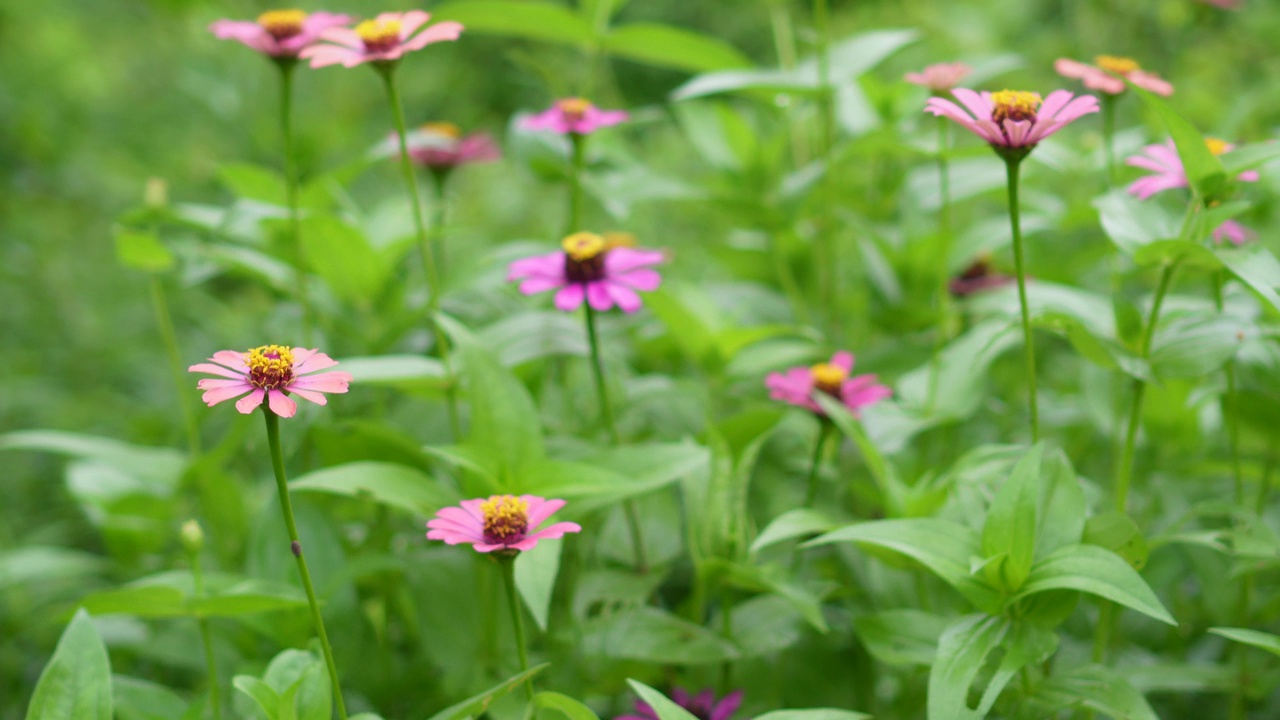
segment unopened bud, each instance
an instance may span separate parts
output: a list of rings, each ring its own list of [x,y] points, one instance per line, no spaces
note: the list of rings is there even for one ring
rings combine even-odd
[[[165,207],[168,203],[167,181],[159,177],[149,177],[146,183],[144,193],[144,202],[147,207],[153,209],[157,209]]]
[[[198,553],[202,550],[204,543],[204,533],[198,521],[191,519],[183,524],[180,533],[180,537],[183,547],[190,553]]]

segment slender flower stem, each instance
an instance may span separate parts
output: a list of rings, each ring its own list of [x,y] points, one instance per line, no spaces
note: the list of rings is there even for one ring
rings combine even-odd
[[[816,48],[820,106],[819,121],[819,153],[824,166],[822,181],[822,199],[817,241],[818,282],[820,302],[830,321],[829,333],[833,339],[838,339],[840,314],[835,306],[839,296],[838,285],[840,276],[839,254],[836,250],[832,211],[834,204],[834,181],[833,156],[835,125],[833,88],[831,84],[829,48],[830,44],[829,15],[829,0],[813,0],[813,19],[816,35]]]
[[[176,332],[168,306],[162,282],[158,276],[153,273],[150,277],[150,293],[157,324],[168,358],[175,385],[178,391],[179,403],[182,412],[189,453],[194,457],[202,452],[197,419],[192,407],[187,386],[186,373],[182,365],[181,356],[176,337]]]
[[[938,325],[930,367],[927,406],[931,411],[934,406],[941,365],[941,356],[949,334],[951,300],[949,291],[950,269],[949,259],[952,245],[949,180],[947,152],[950,119],[939,116],[938,121],[938,145],[937,160],[940,192],[939,231],[941,238],[941,246],[935,260],[938,270],[936,294]]]
[[[291,58],[277,60],[281,80],[280,95],[280,121],[283,140],[286,196],[288,206],[291,241],[294,258],[297,288],[303,311],[303,342],[309,346],[312,342],[312,331],[315,319],[308,288],[305,249],[302,240],[299,209],[299,182],[292,126],[293,75],[298,60]]]
[[[1112,185],[1115,181],[1114,142],[1116,111],[1116,101],[1117,97],[1108,93],[1101,93],[1101,105],[1105,159],[1106,163],[1107,184]]]
[[[569,212],[564,235],[569,235],[582,229],[583,201],[582,179],[585,163],[585,152],[586,136],[576,133],[569,133],[572,148],[571,169],[569,196]]]
[[[1224,405],[1226,416],[1232,465],[1235,503],[1243,508],[1245,504],[1245,493],[1243,481],[1243,472],[1239,446],[1239,419],[1237,386],[1234,357],[1227,361],[1224,370],[1227,383],[1227,392]],[[1224,288],[1226,280],[1226,271],[1219,271],[1214,274],[1213,283],[1215,306],[1219,313],[1224,312]]]
[[[346,720],[347,714],[335,661],[299,537],[289,495],[279,435],[279,417],[264,403],[263,412],[266,424],[273,469],[283,516],[291,543],[291,550],[295,557],[299,572],[309,603],[314,625],[320,640],[340,720]]]
[[[815,443],[814,450],[807,479],[807,489],[805,502],[803,507],[811,508],[816,500],[820,474],[820,469],[828,442],[834,434],[834,424],[828,419],[824,417],[820,419],[821,425],[818,437]]]
[[[1007,172],[1007,182],[1009,210],[1015,259],[1016,276],[1021,315],[1021,320],[1024,337],[1024,351],[1029,389],[1029,405],[1031,424],[1032,443],[1039,441],[1039,421],[1037,397],[1036,371],[1033,338],[1026,289],[1024,254],[1020,223],[1020,215],[1018,195],[1019,185],[1019,173],[1021,158],[1005,157]]]
[[[446,272],[447,263],[446,236],[447,201],[447,182],[449,175],[448,171],[433,170],[431,174],[433,194],[433,209],[432,232],[436,239],[435,244],[438,257],[438,265],[442,273]]]
[[[208,617],[200,616],[198,622],[207,669],[211,710],[215,720],[221,720],[222,716],[219,681],[216,660],[213,648],[212,636]],[[194,550],[189,552],[195,593],[196,597],[203,598],[205,593],[199,552]]]
[[[523,615],[517,591],[514,573],[515,556],[497,558],[501,567],[509,606],[512,624],[515,636],[521,673],[529,670],[529,665],[523,619]],[[532,679],[526,679],[525,686],[528,700],[532,701],[534,693]]]

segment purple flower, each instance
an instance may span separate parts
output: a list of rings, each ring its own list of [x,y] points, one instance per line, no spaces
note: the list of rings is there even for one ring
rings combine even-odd
[[[491,136],[485,133],[476,133],[464,136],[456,125],[449,123],[428,123],[421,126],[418,131],[407,132],[406,143],[409,154],[414,163],[435,170],[450,170],[461,165],[495,161],[501,158],[501,152]],[[393,132],[390,139],[393,144],[398,140],[397,135]]]
[[[988,257],[979,257],[958,276],[952,279],[948,285],[950,293],[957,297],[965,297],[972,294],[1005,286],[1014,281],[1013,277],[993,271]]]
[[[801,366],[791,368],[784,373],[770,373],[764,383],[770,391],[771,398],[805,408],[819,415],[825,414],[814,398],[817,393],[825,393],[839,400],[856,416],[861,408],[873,405],[891,395],[891,390],[886,386],[879,384],[875,375],[871,374],[849,377],[854,365],[854,356],[845,350],[834,354],[829,363],[821,363],[809,367]]]
[[[1212,236],[1215,242],[1220,244],[1225,240],[1230,241],[1233,245],[1240,246],[1255,238],[1255,233],[1234,220],[1227,220],[1212,231]]]
[[[736,690],[718,701],[712,689],[705,689],[696,696],[692,696],[682,688],[673,688],[670,698],[677,704],[701,720],[729,720],[742,704],[743,690]],[[650,705],[638,699],[634,705],[636,714],[619,716],[614,720],[659,720],[658,715]]]
[[[582,98],[574,97],[559,100],[549,109],[541,113],[525,118],[521,124],[525,129],[536,130],[547,130],[560,134],[587,135],[598,129],[618,124],[628,119],[629,113],[619,110],[601,110],[589,101]]]
[[[951,119],[985,140],[996,149],[1029,149],[1083,115],[1100,111],[1096,97],[1086,95],[1073,99],[1073,93],[1065,90],[1056,90],[1043,100],[1038,93],[1007,90],[991,93],[958,88],[951,93],[964,105],[964,109],[948,100],[934,96],[928,100],[924,111]]]
[[[519,288],[523,294],[529,295],[556,289],[555,304],[558,309],[568,312],[575,310],[586,300],[595,311],[607,311],[616,305],[629,314],[643,306],[637,291],[653,291],[661,284],[661,275],[651,267],[664,261],[664,253],[621,246],[596,233],[578,232],[562,240],[563,251],[521,259],[510,264],[507,281],[521,280]]]

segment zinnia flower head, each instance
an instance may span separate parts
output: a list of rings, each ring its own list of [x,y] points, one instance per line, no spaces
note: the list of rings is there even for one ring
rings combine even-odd
[[[1000,154],[1020,159],[1038,143],[1080,117],[1100,110],[1095,96],[1087,95],[1073,98],[1074,94],[1065,90],[1056,90],[1043,100],[1039,94],[1031,92],[1004,90],[993,93],[957,88],[951,93],[964,105],[964,109],[945,98],[933,97],[928,100],[924,111],[951,119],[985,140]]]
[[[741,704],[743,697],[743,690],[737,690],[718,700],[711,689],[705,689],[695,696],[691,696],[685,689],[676,687],[671,691],[671,700],[701,720],[730,720]],[[657,713],[649,704],[641,700],[637,700],[634,705],[636,714],[620,716],[614,720],[659,720]]]
[[[310,60],[312,69],[337,64],[350,68],[365,63],[388,64],[397,61],[406,53],[419,50],[432,43],[457,40],[464,28],[460,23],[448,21],[428,26],[429,14],[418,9],[402,13],[383,13],[372,19],[361,22],[354,29],[336,28],[325,31],[320,38],[321,42],[307,47],[299,56]]]
[[[452,506],[443,508],[427,523],[427,539],[443,541],[450,545],[469,543],[480,553],[498,552],[508,554],[531,550],[539,540],[559,538],[568,533],[581,531],[580,525],[572,522],[558,522],[540,530],[536,529],[565,504],[564,500],[554,499],[549,500],[531,495],[495,495],[485,499],[462,500],[459,507]]]
[[[502,154],[493,139],[487,133],[476,133],[464,136],[458,126],[451,123],[428,123],[421,126],[418,131],[409,133],[406,142],[410,157],[416,164],[435,170],[451,170],[461,165],[499,160]],[[396,134],[392,132],[392,140],[396,141]]]
[[[861,408],[873,405],[891,395],[891,390],[886,386],[879,384],[874,373],[850,377],[854,364],[854,355],[845,351],[835,352],[829,363],[821,363],[808,367],[802,366],[790,368],[784,373],[770,373],[764,383],[770,391],[771,398],[802,407],[820,415],[826,415],[814,399],[817,393],[825,393],[839,400],[857,417]]]
[[[624,110],[601,110],[589,101],[577,96],[556,101],[551,108],[541,113],[525,118],[521,124],[522,128],[533,130],[547,130],[560,134],[587,135],[601,128],[616,125],[628,119],[630,115]]]
[[[1015,279],[1010,276],[994,271],[991,265],[989,256],[983,255],[978,258],[958,276],[950,281],[948,287],[951,294],[957,297],[965,297],[972,294],[1005,286]]]
[[[963,63],[937,63],[925,67],[922,72],[913,72],[905,74],[904,78],[907,82],[928,88],[932,93],[939,94],[949,91],[956,87],[964,77],[970,74],[971,68]]]
[[[315,349],[297,349],[279,345],[265,345],[243,352],[228,350],[216,352],[207,363],[190,366],[187,371],[218,375],[226,379],[201,379],[196,386],[205,392],[201,399],[210,407],[227,400],[248,394],[236,403],[236,409],[243,414],[251,413],[266,399],[270,410],[280,417],[289,418],[295,414],[297,405],[288,395],[295,395],[320,405],[328,403],[324,393],[347,393],[351,374],[340,371],[309,375],[314,372],[336,366],[338,362]]]
[[[1060,58],[1054,63],[1055,70],[1064,77],[1081,80],[1086,88],[1114,95],[1124,92],[1127,87],[1126,80],[1141,88],[1162,96],[1173,95],[1174,87],[1154,73],[1143,70],[1135,60],[1127,57],[1107,55],[1095,56],[1095,66],[1065,58]]]
[[[1157,193],[1172,189],[1189,187],[1189,181],[1175,144],[1171,139],[1164,143],[1145,146],[1140,153],[1126,159],[1126,164],[1149,171],[1153,173],[1140,178],[1129,185],[1126,191],[1144,201]],[[1221,155],[1233,149],[1234,145],[1216,138],[1206,138],[1206,145],[1214,155]],[[1259,178],[1257,171],[1250,170],[1237,175],[1237,179],[1244,182],[1256,182]]]
[[[265,11],[256,21],[237,21],[226,19],[215,21],[208,29],[218,38],[237,41],[251,48],[274,58],[296,59],[302,50],[319,39],[324,31],[341,27],[350,22],[350,16],[324,12],[308,13],[295,9]]]
[[[558,289],[555,298],[556,308],[567,312],[575,310],[586,300],[595,311],[607,311],[616,305],[629,314],[643,306],[637,291],[653,291],[661,284],[661,275],[651,267],[664,261],[664,254],[658,251],[643,250],[610,241],[596,233],[580,232],[565,237],[562,242],[563,251],[521,259],[509,264],[507,281],[521,280],[519,291],[527,295]]]

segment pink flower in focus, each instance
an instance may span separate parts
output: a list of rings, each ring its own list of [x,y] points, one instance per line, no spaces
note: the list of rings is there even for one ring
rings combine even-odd
[[[530,495],[495,495],[485,499],[462,500],[460,507],[452,506],[441,509],[428,523],[427,539],[443,541],[450,545],[469,543],[479,552],[486,553],[497,551],[508,553],[532,550],[539,540],[559,538],[568,533],[581,532],[581,526],[572,522],[558,522],[535,532],[536,528],[566,503],[562,499],[548,499]]]
[[[598,129],[618,124],[628,119],[629,115],[626,111],[616,110],[601,110],[589,101],[582,98],[573,97],[559,100],[549,109],[541,113],[525,118],[521,123],[521,127],[532,130],[546,130],[561,134],[587,135]]]
[[[464,164],[496,161],[501,158],[501,152],[489,134],[479,133],[463,136],[457,126],[450,123],[429,123],[421,126],[418,131],[409,133],[406,142],[410,157],[417,164],[436,170],[450,170]],[[393,131],[391,138],[393,143],[398,139]]]
[[[1006,90],[993,93],[957,88],[951,92],[964,106],[967,112],[949,100],[933,96],[928,101],[924,111],[954,120],[982,138],[997,149],[1029,149],[1083,115],[1099,111],[1098,100],[1089,94],[1073,99],[1073,93],[1057,89],[1042,101],[1037,93]]]
[[[586,300],[595,311],[607,311],[616,305],[627,313],[636,312],[643,304],[636,291],[653,291],[661,284],[661,275],[650,267],[664,261],[662,252],[637,249],[590,232],[578,232],[562,240],[563,251],[521,259],[509,264],[507,281],[521,280],[520,291],[527,295],[558,289],[555,299],[556,308],[567,312],[575,310]]]
[[[1138,179],[1128,186],[1127,191],[1142,200],[1146,200],[1153,195],[1166,190],[1189,187],[1189,182],[1174,142],[1170,140],[1162,144],[1155,144],[1144,147],[1140,154],[1129,157],[1126,161],[1128,165],[1150,171],[1154,173]],[[1213,138],[1206,138],[1206,143],[1213,154],[1220,155],[1233,149],[1235,145]],[[1238,180],[1246,182],[1256,182],[1259,177],[1257,171],[1246,171],[1237,176]]]
[[[784,373],[770,373],[764,381],[772,399],[779,400],[808,409],[820,415],[825,414],[814,399],[815,393],[825,393],[839,400],[857,417],[860,408],[871,406],[891,395],[891,390],[886,386],[879,384],[875,375],[869,374],[849,378],[854,365],[854,357],[850,352],[841,351],[834,354],[830,362],[817,364],[810,367],[801,366],[791,368]]]
[[[343,26],[350,22],[350,16],[323,12],[307,13],[301,10],[275,10],[262,13],[256,21],[236,21],[225,19],[214,22],[208,29],[219,39],[234,40],[274,58],[296,58],[303,49],[318,40],[325,31]]]
[[[303,376],[339,364],[317,349],[298,349],[277,345],[266,345],[244,352],[226,350],[215,353],[208,363],[190,366],[187,371],[218,375],[228,379],[200,379],[197,387],[205,392],[201,399],[209,406],[250,393],[236,403],[236,409],[243,414],[252,413],[266,398],[270,410],[280,417],[289,418],[295,414],[297,405],[288,395],[293,394],[320,405],[328,403],[324,393],[347,393],[351,375],[341,371]]]
[[[1227,220],[1212,231],[1212,237],[1215,243],[1220,244],[1225,240],[1230,241],[1233,245],[1240,246],[1252,240],[1256,237],[1255,233],[1234,220]]]
[[[736,690],[718,701],[712,689],[705,689],[696,696],[691,696],[685,689],[676,687],[671,691],[671,698],[675,703],[691,713],[700,720],[730,720],[741,704],[743,697],[743,690]],[[637,714],[619,716],[614,720],[659,720],[659,716],[649,704],[641,700],[637,700],[634,705]]]
[[[970,74],[971,68],[963,63],[939,63],[926,66],[921,73],[908,73],[903,77],[907,82],[927,88],[933,93],[938,94],[949,91],[956,87],[964,77]]]
[[[1126,80],[1143,89],[1162,96],[1171,96],[1175,90],[1172,85],[1155,74],[1145,71],[1132,58],[1105,55],[1095,57],[1095,65],[1090,65],[1066,58],[1059,58],[1054,65],[1056,72],[1064,77],[1081,80],[1086,88],[1114,95],[1122,93],[1127,87]]]
[[[464,28],[460,23],[449,21],[427,26],[430,15],[424,11],[414,10],[403,13],[383,13],[371,20],[363,21],[353,29],[335,28],[325,31],[320,38],[321,42],[305,48],[298,57],[309,59],[312,69],[337,64],[350,68],[365,63],[390,63],[399,59],[406,53],[419,50],[432,43],[457,40]]]

